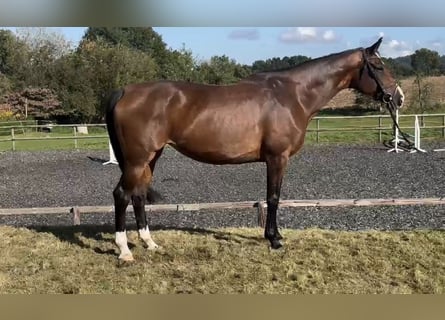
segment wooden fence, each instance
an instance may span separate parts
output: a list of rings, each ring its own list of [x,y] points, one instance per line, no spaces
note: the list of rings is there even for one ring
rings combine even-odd
[[[375,206],[395,206],[418,205],[445,205],[445,197],[439,197],[437,198],[413,198],[379,199],[326,199],[304,200],[281,200],[279,206],[283,208],[312,207],[343,207],[352,206],[356,207]],[[245,201],[241,202],[200,203],[182,204],[168,204],[146,205],[146,211],[158,211],[162,212],[169,211],[192,211],[209,210],[240,209],[257,208],[258,214],[258,224],[264,227],[265,221],[267,204],[263,201]],[[0,208],[0,215],[27,215],[50,214],[66,214],[71,213],[73,216],[73,223],[76,225],[80,224],[80,215],[90,213],[109,213],[114,212],[114,206],[82,206],[78,207],[48,207],[26,208]],[[127,210],[132,213],[132,208],[130,205]]]
[[[8,125],[4,123],[0,127],[2,132],[8,131],[11,133],[0,138],[0,143],[11,143],[11,150],[15,151],[17,142],[26,141],[70,140],[73,141],[72,147],[78,150],[79,141],[90,139],[103,139],[104,143],[108,137],[105,130],[105,124],[86,124],[52,125],[52,128],[56,133],[37,136],[26,136],[25,132],[31,130],[37,131],[49,125]],[[382,143],[384,133],[392,135],[392,123],[389,115],[371,115],[369,116],[342,116],[314,117],[311,122],[308,129],[308,133],[315,133],[315,142],[320,143],[320,134],[349,133],[377,132],[377,142]],[[445,114],[423,114],[418,116],[421,118],[421,130],[429,129],[440,130],[440,137],[445,138]],[[401,129],[408,130],[414,129],[414,122],[415,114],[410,115],[400,115]],[[79,134],[79,128],[82,127],[90,128],[95,127],[101,127],[103,134]],[[72,131],[72,135],[57,135],[57,129],[58,131],[63,129]],[[339,127],[331,124],[336,121],[343,121],[343,126]],[[409,121],[410,125],[406,125],[407,121],[406,118],[413,118]],[[424,119],[432,119],[433,117],[437,120],[433,122]]]

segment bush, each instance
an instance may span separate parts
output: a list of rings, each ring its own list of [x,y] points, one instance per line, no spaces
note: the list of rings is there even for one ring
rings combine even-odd
[[[0,121],[6,121],[17,120],[17,118],[12,111],[8,110],[0,110]]]

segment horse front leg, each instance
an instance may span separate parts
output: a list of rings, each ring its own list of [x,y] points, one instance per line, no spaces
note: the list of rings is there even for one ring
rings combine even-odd
[[[283,176],[288,162],[288,155],[283,154],[266,157],[267,175],[267,216],[264,237],[270,241],[272,249],[278,249],[283,246],[280,242],[282,237],[278,230],[277,223],[277,213]]]

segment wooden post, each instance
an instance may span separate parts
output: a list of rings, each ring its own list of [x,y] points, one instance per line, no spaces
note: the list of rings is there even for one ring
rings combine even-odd
[[[443,115],[442,122],[442,138],[445,138],[445,115]]]
[[[317,130],[316,137],[316,142],[319,143],[319,135],[320,123],[320,119],[315,119],[317,120],[316,123]]]
[[[78,142],[76,138],[77,137],[77,133],[76,126],[73,127],[74,133],[74,138],[75,136],[74,140],[74,144],[75,150],[78,150]]]
[[[256,205],[257,207],[258,213],[257,218],[258,226],[264,228],[266,224],[266,211],[267,205],[264,203],[260,201],[258,201]]]
[[[378,118],[379,136],[379,143],[382,143],[382,118],[380,115]]]
[[[11,128],[12,144],[12,151],[15,151],[16,149],[15,143],[15,139],[14,128]]]
[[[80,211],[78,207],[74,207],[70,209],[71,214],[72,212],[73,220],[73,225],[80,225]]]

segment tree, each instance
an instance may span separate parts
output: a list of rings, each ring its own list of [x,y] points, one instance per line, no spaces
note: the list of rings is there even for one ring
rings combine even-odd
[[[430,82],[426,81],[425,76],[424,76],[418,72],[414,80],[415,89],[412,94],[413,97],[410,109],[421,114],[434,109],[434,106],[431,99],[432,87]],[[421,119],[421,125],[423,125],[423,116]]]
[[[64,108],[73,121],[88,122],[102,119],[104,113],[101,102],[106,95],[113,89],[121,87],[130,83],[141,82],[155,79],[157,72],[157,66],[153,58],[144,52],[135,50],[122,45],[112,45],[101,40],[96,41],[83,41],[76,53],[60,60],[57,66],[57,81],[59,85],[58,91]]]
[[[24,42],[19,39],[9,30],[0,30],[0,72],[3,76],[2,83],[3,90],[18,90],[24,87],[27,80],[27,74],[29,74],[29,63],[30,49]]]
[[[12,88],[12,83],[9,78],[5,75],[1,73],[0,74],[0,92],[1,94],[5,94],[10,92]],[[0,103],[4,102],[2,100],[2,98],[0,94]]]
[[[413,75],[414,71],[411,65],[411,56],[406,56],[408,57],[390,58],[382,58],[383,63],[390,69],[393,74],[396,79],[405,78]]]
[[[164,72],[166,65],[171,62],[169,59],[169,52],[161,36],[150,27],[91,27],[87,29],[81,41],[80,47],[84,41],[91,42],[100,41],[115,47],[119,45],[140,51],[152,57],[156,62],[159,67],[158,72],[158,77],[165,79],[169,76],[168,70]]]
[[[237,79],[242,79],[247,77],[252,74],[252,70],[251,66],[243,64],[236,64],[235,68],[235,72],[234,74]]]
[[[4,97],[5,103],[9,105],[15,116],[22,119],[29,117],[44,119],[52,118],[63,113],[63,111],[60,107],[60,102],[56,94],[51,89],[31,88],[26,88],[26,89],[12,93]]]
[[[440,69],[440,73],[441,75],[445,75],[445,55],[443,55],[442,57],[441,55],[440,62],[441,60]]]
[[[48,32],[46,28],[19,28],[16,34],[9,32],[0,32],[0,50],[2,74],[0,78],[0,88],[5,96],[3,99],[16,113],[38,117],[53,117],[64,113],[57,96],[59,85],[56,79],[55,68],[57,61],[63,57],[72,53],[72,47],[65,39],[63,35],[52,32]]]
[[[310,57],[299,55],[289,57],[287,56],[280,58],[276,57],[265,60],[258,60],[252,63],[252,72],[256,73],[257,72],[264,72],[285,69],[294,67],[306,61],[310,60]]]
[[[239,79],[236,72],[239,67],[235,60],[231,59],[225,55],[220,56],[212,56],[208,62],[203,62],[199,67],[200,76],[202,77],[202,82],[210,84],[229,84],[237,82]],[[239,68],[238,71],[242,71]]]
[[[184,45],[181,50],[173,50],[168,52],[167,58],[163,66],[163,74],[166,79],[173,80],[178,80],[195,82],[201,80],[198,69],[198,64],[191,51],[186,49]]]
[[[438,52],[434,51],[424,48],[416,50],[413,55],[412,53],[411,60],[411,64],[413,68],[417,74],[421,74],[425,76],[430,76],[439,74],[440,62],[440,57]]]
[[[16,42],[16,38],[10,30],[0,30],[0,73],[7,75],[11,75],[13,68],[11,65],[11,58],[14,53],[15,49],[14,42]]]
[[[355,92],[355,102],[356,106],[360,107],[360,109],[368,111],[375,111],[382,112],[383,110],[383,106],[382,102],[374,100],[373,98],[363,94],[359,92]]]

